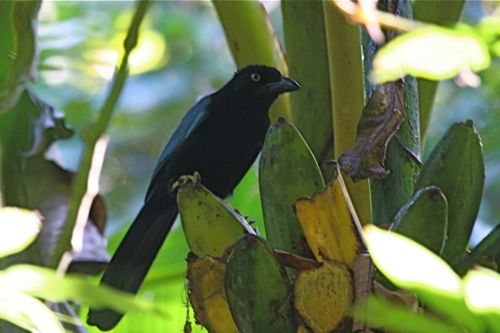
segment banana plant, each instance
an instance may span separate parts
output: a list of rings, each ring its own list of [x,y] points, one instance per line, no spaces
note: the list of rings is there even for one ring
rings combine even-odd
[[[420,144],[419,105],[425,104],[427,118],[434,94],[425,81],[409,76],[384,83],[374,76],[379,69],[372,64],[378,46],[372,38],[373,31],[346,22],[348,10],[332,2],[306,1],[301,3],[284,0],[282,6],[288,68],[307,84],[304,93],[290,98],[290,120],[278,118],[268,131],[259,165],[259,178],[266,237],[247,227],[246,220],[221,201],[212,203],[234,215],[218,233],[221,239],[232,239],[232,244],[215,256],[207,257],[196,255],[194,262],[209,260],[207,265],[217,265],[217,279],[207,270],[193,278],[188,274],[189,290],[198,321],[212,332],[350,332],[354,324],[348,314],[359,292],[352,276],[356,276],[357,263],[366,248],[361,225],[373,222],[417,241],[455,268],[471,267],[471,262],[487,255],[499,255],[489,245],[499,232],[493,232],[475,254],[467,255],[467,243],[477,216],[484,180],[484,167],[481,138],[471,121],[453,125],[426,161],[422,161]],[[416,29],[421,26],[412,19],[412,4],[408,1],[380,1],[379,7],[392,14],[396,21]],[[455,21],[461,9],[458,3],[452,18],[439,11],[431,18],[421,2],[414,2],[418,18],[436,23]],[[223,303],[224,317],[218,317],[208,299],[200,305],[202,285],[218,291],[212,295]],[[217,219],[203,214],[192,205],[190,215],[205,216],[209,219],[197,233],[211,234]],[[399,42],[400,35],[390,29],[381,31],[389,46]],[[371,12],[358,6],[350,17],[368,27],[369,22],[358,18]],[[190,232],[201,224],[191,219],[182,219],[189,244]],[[396,288],[378,272],[370,278],[383,283],[376,288]],[[315,46],[314,50],[302,50],[299,41],[306,39]],[[214,328],[214,322],[225,323],[222,328]],[[224,24],[228,37],[235,34]],[[352,84],[343,86],[347,74]],[[338,157],[337,163],[328,162],[329,157]],[[229,238],[230,230],[240,230]],[[237,229],[229,226],[239,220]],[[386,289],[386,295],[399,292]],[[375,9],[374,18],[381,13]],[[227,12],[222,20],[229,20]],[[234,54],[236,61],[242,55]]]
[[[500,234],[497,227],[474,249],[468,252],[468,241],[477,218],[484,181],[484,161],[481,138],[471,121],[458,122],[451,127],[426,160],[422,160],[421,150],[438,80],[485,69],[491,62],[491,54],[498,55],[498,20],[489,18],[475,26],[456,25],[464,1],[443,1],[432,7],[428,1],[388,0],[358,2],[309,0],[305,1],[281,0],[285,45],[280,44],[264,7],[256,0],[230,2],[214,0],[213,4],[228,41],[228,46],[238,67],[251,63],[272,65],[300,81],[304,89],[294,96],[281,98],[271,112],[272,125],[267,134],[259,164],[259,185],[266,236],[260,234],[246,217],[197,182],[183,184],[177,197],[185,237],[191,252],[188,257],[187,281],[188,297],[198,323],[211,332],[350,332],[359,325],[350,316],[352,306],[369,293],[401,296],[399,288],[414,289],[396,279],[376,262],[381,272],[375,273],[369,263],[366,275],[368,288],[359,282],[360,266],[368,251],[377,247],[366,245],[362,225],[374,223],[419,242],[461,275],[477,263],[487,263],[498,271]],[[1,26],[10,33],[0,35],[0,113],[3,118],[19,102],[25,81],[32,75],[36,47],[34,22],[40,3],[1,2],[0,7]],[[111,112],[126,78],[126,57],[92,136],[85,168],[88,174],[95,141],[101,136],[111,120]],[[137,40],[139,25],[146,12],[148,1],[140,1],[126,44],[127,57]],[[432,54],[422,62],[413,56],[420,48],[447,52],[440,47],[452,43],[450,61],[439,62],[443,57]],[[481,328],[460,303],[465,322],[463,326],[471,331]],[[87,180],[74,184],[75,202],[79,205],[79,196],[87,190]],[[11,132],[8,116],[0,121],[2,140]],[[14,182],[3,169],[3,188]],[[57,252],[60,256],[68,243],[63,240]],[[66,282],[51,275],[53,285]],[[403,257],[410,272],[412,257]],[[487,320],[498,320],[494,313],[487,312]],[[41,290],[31,296],[49,298]],[[398,257],[398,248],[390,248],[389,253]],[[6,198],[17,190],[12,185]],[[458,315],[446,313],[459,322]],[[16,49],[21,43],[29,48]],[[55,257],[53,267],[60,261]]]

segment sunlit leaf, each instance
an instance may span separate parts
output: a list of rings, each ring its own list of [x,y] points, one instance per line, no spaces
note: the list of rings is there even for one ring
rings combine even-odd
[[[58,274],[52,270],[40,267],[29,265],[14,265],[4,271],[0,272],[0,285],[8,286],[13,289],[33,296],[53,301],[57,301],[74,300],[86,305],[96,308],[108,308],[119,311],[126,312],[132,311],[139,312],[160,312],[151,302],[136,298],[126,293],[117,291],[105,286],[96,286],[88,280],[84,278],[70,275],[64,276]]]
[[[418,333],[438,332],[443,333],[457,333],[462,331],[447,324],[435,317],[421,314],[410,311],[406,308],[392,303],[376,297],[369,297],[362,306],[357,307],[354,311],[354,317],[358,320],[364,321],[375,327],[382,327],[395,332]]]
[[[452,78],[464,70],[480,71],[488,67],[491,61],[487,46],[480,37],[470,32],[454,30],[440,27],[426,27],[405,34],[395,39],[382,48],[376,55],[373,64],[372,79],[378,83],[395,80],[407,74],[432,80],[439,80]]]
[[[395,233],[387,232],[373,226],[367,226],[364,229],[368,247],[374,262],[380,270],[396,284],[404,288],[416,289],[425,288],[429,288],[445,294],[453,296],[460,291],[460,279],[446,263],[436,255],[417,243]]]
[[[20,251],[27,247],[36,237],[41,227],[40,217],[35,213],[27,210],[9,207],[0,209],[0,258]]]
[[[466,306],[462,294],[461,280],[455,273],[443,260],[426,248],[410,239],[395,233],[384,231],[372,225],[365,226],[365,235],[369,251],[376,266],[392,283],[401,288],[414,292],[425,302],[426,306],[448,317],[466,328],[471,332],[482,332],[485,323],[472,315]]]
[[[479,268],[468,273],[464,279],[464,296],[467,304],[471,311],[479,314],[483,314],[489,317],[493,317],[496,319],[489,321],[493,323],[492,331],[500,331],[500,275],[493,271],[483,268]]]
[[[53,313],[45,304],[35,298],[0,284],[0,318],[15,324],[20,327],[33,332],[46,333],[63,333],[65,332],[62,326]]]

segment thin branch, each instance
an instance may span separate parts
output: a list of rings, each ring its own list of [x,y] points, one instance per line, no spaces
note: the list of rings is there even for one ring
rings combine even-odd
[[[408,19],[386,12],[374,9],[367,11],[365,10],[365,6],[362,6],[350,1],[340,0],[331,0],[336,6],[339,11],[340,12],[356,23],[368,25],[378,22],[382,27],[405,32],[413,31],[413,30],[427,26],[425,23]],[[368,0],[359,0],[362,2]]]
[[[139,0],[137,6],[135,13],[124,42],[124,53],[120,65],[115,72],[111,89],[99,113],[99,117],[89,130],[86,140],[86,146],[78,173],[75,176],[72,187],[71,200],[69,204],[67,217],[65,225],[56,245],[50,261],[50,267],[56,268],[59,264],[65,252],[72,249],[71,245],[75,226],[84,219],[83,223],[85,223],[89,213],[90,205],[82,205],[83,199],[93,198],[97,192],[93,189],[89,178],[91,169],[101,169],[96,164],[96,145],[105,134],[110,122],[116,104],[126,81],[128,74],[128,60],[132,50],[137,46],[140,25],[148,9],[150,4],[149,0]],[[99,177],[99,175],[90,175],[93,177]],[[81,220],[77,221],[79,216]]]

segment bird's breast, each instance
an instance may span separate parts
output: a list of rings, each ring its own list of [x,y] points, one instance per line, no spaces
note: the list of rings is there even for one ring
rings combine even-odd
[[[196,170],[201,176],[202,184],[219,196],[224,197],[230,194],[254,161],[261,149],[269,123],[268,118],[252,116],[251,112],[239,117],[230,116],[209,116],[200,127],[191,135],[175,158],[175,165],[171,165],[171,174],[175,179],[184,174],[193,174]]]

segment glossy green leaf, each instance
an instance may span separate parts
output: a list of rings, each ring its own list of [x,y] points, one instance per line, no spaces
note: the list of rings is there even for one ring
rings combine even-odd
[[[371,77],[375,82],[380,83],[398,79],[407,74],[432,80],[439,80],[452,78],[464,70],[469,69],[476,72],[487,68],[491,61],[487,46],[479,36],[466,31],[461,31],[433,26],[415,30],[396,38],[381,49],[375,56]]]
[[[301,228],[293,209],[293,205],[298,198],[311,196],[324,188],[324,184],[320,169],[312,153],[295,126],[281,118],[277,123],[272,125],[267,133],[259,165],[259,179],[264,218],[267,237],[273,248],[304,256],[309,256],[309,250]]]
[[[464,123],[454,123],[436,146],[423,166],[422,171],[414,188],[419,189],[429,186],[438,186],[446,197],[448,204],[448,238],[442,256],[453,268],[461,260],[464,255],[478,212],[482,194],[485,174],[481,139],[471,120]]]
[[[41,227],[40,217],[35,213],[27,210],[10,207],[0,209],[0,257],[2,257],[19,252],[31,244],[36,237]]]
[[[291,290],[285,270],[277,260],[270,245],[265,240],[253,235],[244,235],[235,245],[228,259],[225,275],[225,287],[226,295],[234,321],[241,333],[279,333],[296,332],[295,324],[293,316],[293,306],[291,300]]]
[[[439,255],[442,253],[447,237],[448,215],[448,206],[446,198],[438,187],[430,186],[419,190],[413,195],[409,202],[402,207],[396,216],[391,230],[414,240]]]

